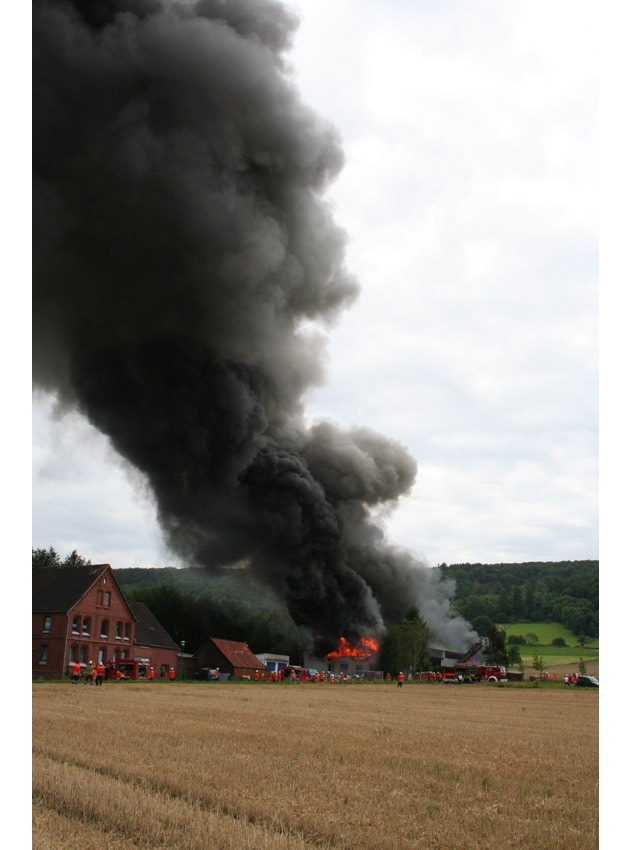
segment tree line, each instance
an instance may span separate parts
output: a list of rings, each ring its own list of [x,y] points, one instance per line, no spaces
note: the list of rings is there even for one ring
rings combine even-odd
[[[579,637],[596,638],[599,634],[599,562],[592,560],[554,562],[531,562],[512,564],[443,564],[439,566],[443,580],[454,580],[455,588],[453,607],[478,631],[489,623],[505,623],[527,621],[559,622]]]

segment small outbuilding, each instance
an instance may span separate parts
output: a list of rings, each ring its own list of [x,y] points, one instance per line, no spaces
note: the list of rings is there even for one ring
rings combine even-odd
[[[219,668],[222,679],[228,674],[230,679],[237,681],[243,679],[265,679],[267,672],[266,667],[255,654],[251,651],[246,643],[214,638],[209,638],[196,653],[199,668]]]
[[[256,656],[269,672],[280,673],[284,667],[289,666],[290,662],[290,658],[288,655],[284,655],[269,653],[261,653]]]

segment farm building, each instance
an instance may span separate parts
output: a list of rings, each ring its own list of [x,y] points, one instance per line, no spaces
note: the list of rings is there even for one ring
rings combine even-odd
[[[256,656],[265,667],[271,672],[277,673],[290,664],[290,659],[288,655],[282,655],[267,653],[263,653]]]
[[[139,652],[153,664],[175,666],[177,659],[177,646],[171,642],[170,648],[162,633],[157,639],[156,622],[146,607],[138,606],[136,614],[120,588],[109,564],[73,567],[48,567],[32,568],[32,674],[34,679],[62,679],[70,665],[78,660],[84,667],[91,661],[105,664],[122,660],[134,660]],[[137,637],[143,642],[137,645]]]
[[[304,667],[322,672],[329,673],[339,677],[342,673],[345,677],[361,677],[369,680],[382,677],[382,672],[377,669],[377,656],[366,658],[355,658],[351,656],[342,656],[334,658],[325,657],[324,659],[306,653],[304,657]]]
[[[214,638],[209,638],[196,653],[199,668],[219,668],[222,677],[228,674],[231,679],[236,680],[266,676],[267,670],[264,663],[251,651],[246,643]]]

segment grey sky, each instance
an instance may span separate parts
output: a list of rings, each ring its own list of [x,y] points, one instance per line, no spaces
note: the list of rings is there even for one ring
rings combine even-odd
[[[597,190],[597,63],[592,35],[594,7],[588,4],[362,2],[294,2],[304,18],[290,59],[304,100],[340,131],[347,164],[328,195],[337,219],[348,233],[347,263],[361,285],[361,297],[329,333],[327,382],[307,397],[309,419],[330,418],[344,426],[366,425],[404,444],[419,464],[414,491],[384,520],[390,539],[435,563],[581,559],[598,557]],[[111,456],[104,439],[76,417],[52,423],[45,400],[35,398],[33,434],[33,546],[53,546],[63,554],[75,548],[95,562],[107,561],[116,567],[166,565],[177,561],[163,549],[149,501],[132,472]]]

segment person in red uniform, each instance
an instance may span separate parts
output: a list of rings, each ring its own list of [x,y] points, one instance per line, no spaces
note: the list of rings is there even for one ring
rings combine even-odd
[[[73,664],[71,672],[72,680],[72,684],[77,684],[81,676],[81,664],[77,661]]]
[[[175,671],[173,667],[170,667],[168,674],[168,677],[170,681],[173,681],[175,678]]]
[[[151,665],[148,672],[148,677],[149,681],[153,681],[155,676],[154,669]]]
[[[103,681],[105,677],[105,668],[102,662],[98,662],[96,669],[96,682],[95,682],[97,686],[102,686]]]
[[[397,687],[401,688],[403,684],[404,679],[404,675],[401,671],[398,675],[397,680]]]

